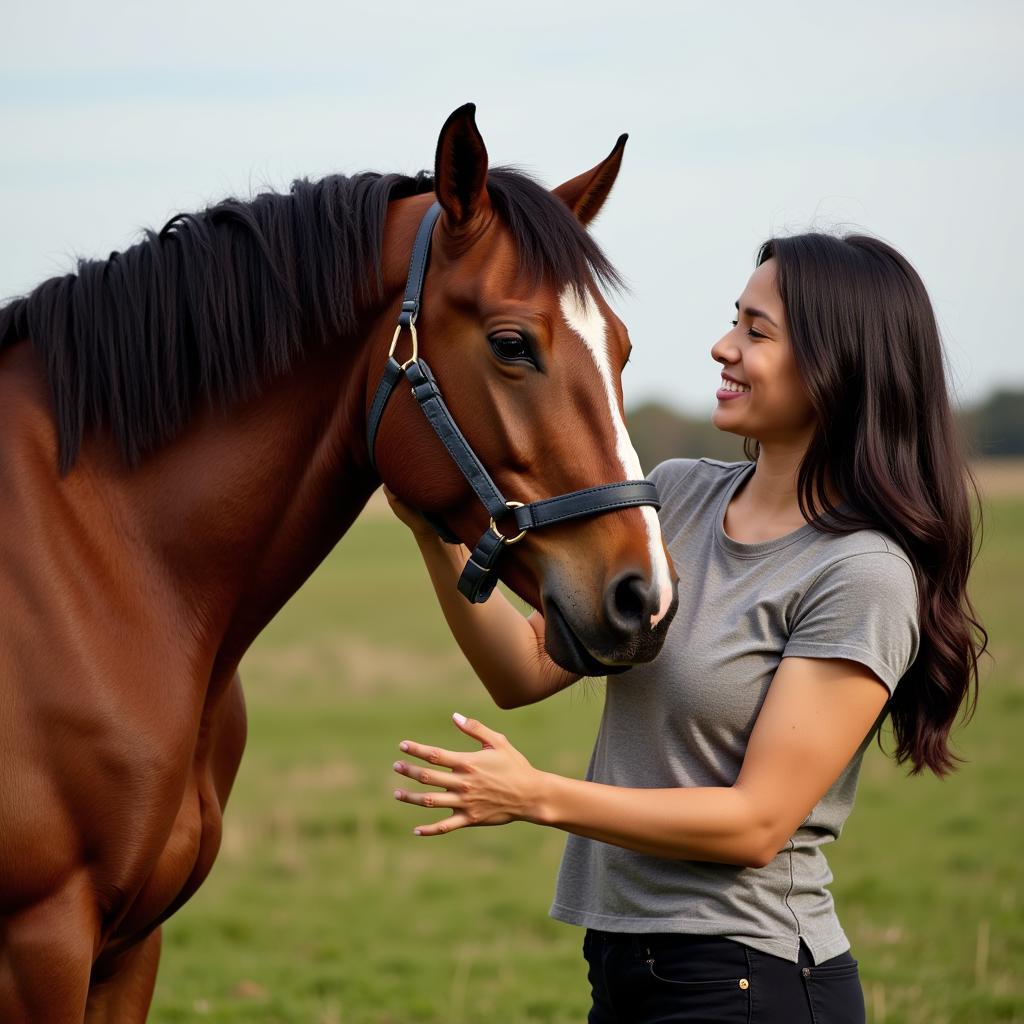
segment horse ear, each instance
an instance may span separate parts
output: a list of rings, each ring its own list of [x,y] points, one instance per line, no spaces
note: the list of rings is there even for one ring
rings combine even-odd
[[[593,168],[564,183],[553,190],[554,194],[561,198],[580,221],[586,226],[596,217],[608,196],[617,177],[621,164],[625,144],[628,138],[628,134],[621,134],[611,153],[600,163]]]
[[[467,103],[453,112],[446,121],[440,132],[435,159],[435,193],[451,226],[458,227],[466,224],[487,207],[489,201],[486,188],[488,161],[486,148],[475,123],[475,104]]]

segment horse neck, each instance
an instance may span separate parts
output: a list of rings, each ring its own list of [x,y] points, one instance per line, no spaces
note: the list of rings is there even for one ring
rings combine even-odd
[[[379,483],[366,450],[367,401],[383,367],[406,274],[408,255],[419,216],[429,197],[391,203],[385,233],[382,300],[362,315],[358,331],[350,339],[310,349],[305,359],[286,375],[267,385],[258,397],[222,415],[204,414],[183,436],[122,479],[130,483],[134,520],[151,524],[144,539],[180,599],[190,634],[223,665],[232,668],[258,633],[307,578],[347,530]]]
[[[336,345],[311,353],[294,371],[266,386],[261,395],[222,414],[204,414],[176,441],[150,456],[140,467],[127,474],[111,474],[109,491],[131,527],[127,541],[168,587],[186,635],[200,646],[196,654],[235,662],[259,632],[306,579],[352,523],[378,483],[365,455],[364,390],[372,339],[355,346]],[[103,474],[104,458],[84,468]]]
[[[265,384],[259,395],[224,412],[197,413],[184,432],[129,470],[108,430],[88,432],[71,472],[61,479],[56,473],[57,433],[43,359],[31,342],[8,345],[0,354],[0,403],[6,427],[0,439],[0,513],[6,521],[41,523],[39,535],[21,545],[28,572],[43,557],[64,568],[67,578],[90,582],[120,608],[133,609],[133,628],[173,634],[186,662],[218,673],[232,669],[251,642],[345,533],[379,482],[366,452],[366,415],[370,397],[385,363],[417,223],[432,197],[427,194],[390,203],[385,227],[380,299],[364,307],[350,336],[311,346],[287,374]]]

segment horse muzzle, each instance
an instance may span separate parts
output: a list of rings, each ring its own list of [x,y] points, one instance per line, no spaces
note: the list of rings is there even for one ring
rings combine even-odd
[[[651,624],[660,604],[660,595],[655,586],[639,573],[630,571],[616,575],[605,587],[601,611],[596,615],[572,614],[578,602],[546,588],[542,596],[542,611],[545,621],[545,649],[554,662],[569,671],[586,676],[599,676],[623,673],[633,665],[652,661],[660,651],[678,606],[677,581],[673,581],[672,604],[655,624]]]

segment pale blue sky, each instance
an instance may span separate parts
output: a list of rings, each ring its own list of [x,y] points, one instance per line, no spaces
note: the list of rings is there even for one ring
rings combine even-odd
[[[293,177],[368,169],[410,171],[431,166],[438,128],[452,109],[471,99],[493,163],[520,164],[552,186],[602,159],[622,130],[631,133],[619,182],[594,231],[634,289],[614,304],[630,327],[636,354],[624,378],[628,405],[654,397],[709,415],[718,376],[708,350],[725,328],[761,240],[769,234],[814,228],[867,230],[895,244],[919,269],[937,307],[958,399],[973,402],[1001,383],[1024,386],[1024,347],[1016,330],[1024,204],[1024,7],[1012,2],[767,3],[482,3],[393,0],[387,4],[191,2],[162,5],[111,2],[27,4],[22,0],[5,11],[0,64],[0,298],[23,292],[47,276],[68,271],[75,255],[101,257],[133,243],[141,226],[159,227],[171,214],[268,186],[285,190]]]

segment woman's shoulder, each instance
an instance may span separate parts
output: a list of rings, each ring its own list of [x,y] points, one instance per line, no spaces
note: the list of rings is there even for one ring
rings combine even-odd
[[[667,537],[680,531],[697,532],[707,530],[711,520],[707,518],[719,505],[724,495],[737,480],[737,475],[754,465],[748,461],[730,463],[707,457],[696,458],[675,458],[659,463],[647,476],[656,485],[661,506],[660,517],[663,531],[667,531]]]
[[[919,600],[919,586],[913,561],[901,544],[887,532],[877,528],[866,527],[843,533],[818,532],[812,539],[803,559],[798,554],[794,560],[802,569],[803,579],[801,604],[807,604],[830,595],[856,609],[855,614],[862,614],[868,605],[878,605],[898,619],[901,609],[916,619]]]
[[[842,562],[852,562],[854,566],[863,566],[899,560],[913,574],[913,561],[901,543],[890,534],[882,529],[874,526],[867,526],[841,533],[819,532],[816,538],[821,551],[823,565],[830,567]],[[842,523],[842,519],[837,517],[835,522]],[[850,509],[844,503],[841,508]]]
[[[662,495],[688,481],[695,482],[699,479],[705,485],[709,479],[730,480],[738,472],[751,465],[749,461],[728,462],[708,457],[698,458],[675,458],[663,461],[654,467],[647,475],[647,479],[655,483]]]

